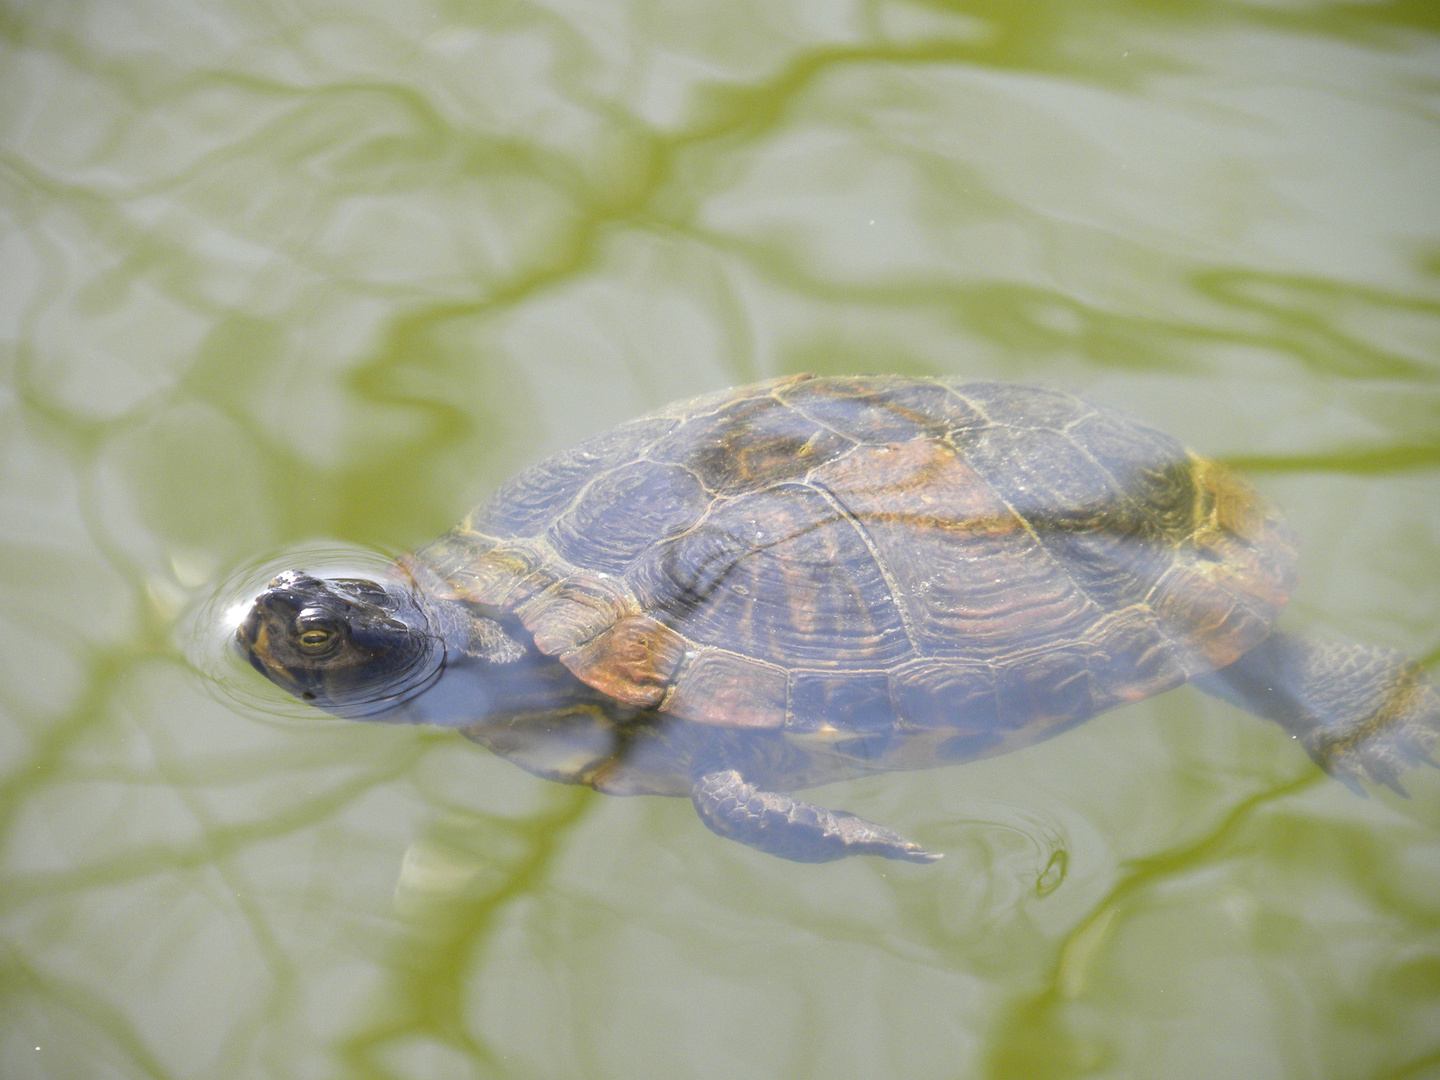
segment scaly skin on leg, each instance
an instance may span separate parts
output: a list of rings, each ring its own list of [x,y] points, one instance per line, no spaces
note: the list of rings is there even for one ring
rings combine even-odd
[[[707,773],[696,782],[691,795],[698,814],[711,831],[781,857],[802,862],[825,862],[852,855],[872,855],[918,862],[932,862],[942,855],[926,851],[889,829],[872,823],[850,813],[831,810],[776,793],[763,791],[746,782],[738,770],[731,769]]]
[[[1394,651],[1372,646],[1314,641],[1277,632],[1234,663],[1196,682],[1202,688],[1280,725],[1293,735],[1322,768],[1361,794],[1360,780],[1382,783],[1403,794],[1398,778],[1404,767],[1422,762],[1435,763],[1428,755],[1440,734],[1440,695],[1419,664]]]

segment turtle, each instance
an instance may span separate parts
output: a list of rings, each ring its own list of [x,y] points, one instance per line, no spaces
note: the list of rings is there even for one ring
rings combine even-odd
[[[443,537],[397,559],[385,581],[318,577],[296,568],[273,577],[234,631],[237,648],[264,676],[301,699],[342,717],[449,726],[538,776],[614,794],[687,796],[712,832],[784,858],[813,863],[861,854],[925,863],[940,856],[885,826],[797,798],[796,791],[859,774],[947,765],[1009,752],[1055,735],[1107,709],[1192,683],[1281,726],[1328,772],[1363,792],[1361,780],[1398,788],[1401,767],[1428,758],[1440,726],[1440,698],[1421,665],[1387,648],[1314,641],[1275,627],[1296,579],[1297,542],[1282,518],[1240,475],[1141,422],[1052,388],[954,378],[793,375],[675,403],[551,456],[517,475]]]

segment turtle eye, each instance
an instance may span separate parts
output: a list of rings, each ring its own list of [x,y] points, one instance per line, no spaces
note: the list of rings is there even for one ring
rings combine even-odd
[[[297,627],[297,640],[303,652],[312,655],[319,655],[331,649],[338,642],[340,635],[334,626],[328,623],[313,622]]]

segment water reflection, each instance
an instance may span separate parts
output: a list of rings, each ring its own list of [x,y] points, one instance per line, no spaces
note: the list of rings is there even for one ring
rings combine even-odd
[[[798,868],[713,839],[681,800],[610,800],[534,779],[460,742],[412,729],[267,719],[269,705],[216,700],[175,644],[175,610],[233,566],[324,534],[374,548],[423,544],[528,462],[669,400],[790,370],[953,372],[1082,388],[1228,460],[1245,462],[1306,540],[1291,625],[1436,655],[1437,559],[1433,264],[1433,44],[1424,6],[1030,5],[959,12],[916,4],[610,5],[124,5],[10,5],[0,20],[0,325],[0,819],[6,1024],[0,1026],[3,1075],[805,1076],[1342,1075],[1422,1075],[1436,1063],[1436,787],[1361,800],[1319,776],[1280,732],[1183,691],[1103,715],[1069,737],[959,769],[847,782],[836,801],[921,834],[948,858],[923,870],[864,860]],[[1059,888],[1037,892],[1052,846],[1039,822],[1061,835],[1069,863]],[[395,888],[400,865],[422,868],[424,886]]]

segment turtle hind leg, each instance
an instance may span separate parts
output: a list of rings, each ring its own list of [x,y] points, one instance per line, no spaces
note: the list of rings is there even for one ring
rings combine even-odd
[[[871,855],[917,862],[931,862],[942,855],[926,851],[891,830],[844,811],[835,811],[794,799],[787,795],[764,791],[745,781],[738,770],[731,769],[705,773],[694,785],[691,798],[702,820],[713,832],[778,856],[800,862],[825,862],[852,855]]]
[[[1440,736],[1440,695],[1419,664],[1394,651],[1373,646],[1313,641],[1278,632],[1234,663],[1198,681],[1201,688],[1275,722],[1291,733],[1324,770],[1362,794],[1361,780],[1384,784],[1404,795],[1398,777],[1407,766],[1423,762],[1435,764],[1429,753]]]

